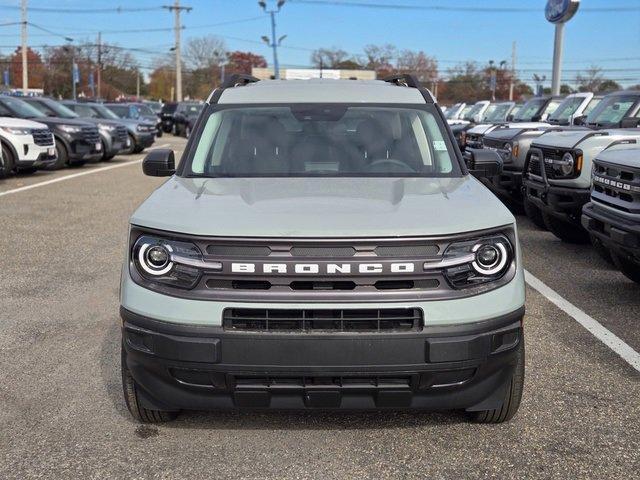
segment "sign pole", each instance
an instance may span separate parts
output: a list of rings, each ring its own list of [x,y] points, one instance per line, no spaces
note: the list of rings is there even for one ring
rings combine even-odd
[[[563,45],[564,35],[564,30],[565,22],[555,24],[555,35],[553,61],[552,82],[551,95],[560,95],[561,72],[562,68]]]

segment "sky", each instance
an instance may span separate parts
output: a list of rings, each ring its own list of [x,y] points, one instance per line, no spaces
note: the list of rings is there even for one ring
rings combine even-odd
[[[546,85],[550,84],[554,29],[544,18],[544,0],[288,0],[276,16],[278,36],[287,35],[279,51],[280,66],[309,67],[311,53],[315,48],[336,46],[357,56],[367,44],[393,44],[400,49],[421,50],[437,59],[441,74],[445,76],[448,68],[468,60],[483,64],[511,60],[512,41],[516,42],[516,67],[521,79],[530,82],[534,73],[547,76]],[[38,27],[29,26],[29,46],[65,44],[64,36],[78,42],[95,40],[98,31],[102,31],[103,40],[130,49],[147,72],[152,67],[154,58],[167,54],[174,43],[173,14],[161,7],[175,0],[28,0],[28,21]],[[640,83],[640,0],[582,0],[576,16],[566,25],[562,83],[573,83],[576,74],[592,65],[601,66],[606,76],[626,86]],[[193,9],[182,14],[183,40],[204,35],[216,35],[223,38],[229,50],[251,51],[263,55],[271,65],[272,52],[259,38],[270,33],[270,20],[254,0],[181,0],[181,4]],[[0,0],[0,52],[7,54],[20,43],[20,0]],[[117,6],[140,11],[112,12]],[[270,6],[275,6],[275,0],[266,0]]]

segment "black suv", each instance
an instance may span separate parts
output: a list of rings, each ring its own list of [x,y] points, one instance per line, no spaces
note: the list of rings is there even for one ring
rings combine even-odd
[[[173,116],[177,108],[178,103],[165,103],[161,110],[160,116],[161,124],[161,128],[165,133],[169,133],[173,131],[174,120]]]
[[[94,124],[98,129],[102,146],[102,160],[106,161],[111,159],[126,148],[128,141],[127,128],[122,122],[115,120],[99,119],[95,116],[87,117],[79,115],[67,106],[49,98],[43,97],[25,97],[24,100],[47,116],[53,116],[66,119],[81,118],[86,121]]]
[[[88,161],[99,160],[103,156],[101,139],[98,129],[94,124],[74,118],[63,118],[48,116],[36,108],[19,98],[5,96],[0,98],[0,105],[6,113],[2,115],[33,120],[45,124],[50,129],[54,136],[57,156],[57,161],[47,168],[52,169],[59,169],[66,165],[73,166],[82,165]]]
[[[174,124],[173,129],[174,135],[189,137],[192,130],[199,115],[203,108],[203,104],[195,102],[180,102],[177,107],[173,116],[173,120]]]

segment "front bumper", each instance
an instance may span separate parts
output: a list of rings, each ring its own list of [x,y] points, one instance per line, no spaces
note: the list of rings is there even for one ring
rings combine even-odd
[[[512,169],[507,165],[505,165],[503,170],[499,176],[493,177],[490,181],[492,188],[498,193],[519,197],[522,190],[522,184],[523,174],[521,169]]]
[[[136,132],[134,136],[135,142],[138,147],[145,148],[152,146],[155,141],[156,135],[156,131],[155,130],[148,132]]]
[[[561,187],[549,184],[526,177],[523,181],[525,195],[527,199],[540,209],[548,214],[576,223],[580,223],[580,219],[583,206],[590,200],[590,189]]]
[[[121,308],[123,345],[123,360],[140,388],[143,407],[161,410],[241,408],[276,408],[291,409],[322,408],[365,409],[402,408],[486,410],[499,407],[514,370],[518,348],[522,341],[524,306],[505,315],[475,323],[446,326],[426,326],[419,332],[395,333],[317,333],[309,334],[232,332],[218,326],[195,326],[159,321]]]
[[[584,206],[581,221],[583,227],[591,234],[598,238],[605,246],[611,250],[628,254],[640,261],[640,217],[635,221],[614,214],[592,202],[589,202]]]

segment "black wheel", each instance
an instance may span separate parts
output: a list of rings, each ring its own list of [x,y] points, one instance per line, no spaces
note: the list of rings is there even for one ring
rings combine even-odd
[[[160,127],[157,131],[156,137],[157,136],[159,138],[163,136],[163,129],[161,128]]]
[[[174,420],[177,416],[179,412],[175,411],[167,411],[153,410],[142,407],[139,400],[138,391],[139,388],[127,368],[123,348],[121,358],[121,365],[123,392],[127,407],[132,416],[138,421],[144,423],[159,423]]]
[[[524,197],[523,203],[523,207],[526,214],[529,219],[538,227],[542,229],[546,230],[546,226],[540,209],[528,199]]]
[[[524,386],[525,368],[525,352],[524,337],[521,337],[520,345],[518,346],[516,367],[506,392],[502,406],[496,409],[473,412],[473,420],[478,423],[487,423],[491,424],[502,423],[510,420],[517,413],[521,400]]]
[[[636,283],[640,283],[640,262],[634,260],[627,255],[619,253],[613,252],[611,255],[614,263],[625,276]]]
[[[134,153],[136,146],[136,144],[135,139],[133,135],[129,133],[128,135],[129,141],[129,146],[125,149],[123,150],[123,154],[129,155]]]
[[[56,139],[55,142],[55,146],[57,158],[56,162],[46,167],[49,170],[57,170],[63,168],[68,165],[69,160],[68,156],[68,152],[64,144],[60,140]]]
[[[600,239],[593,235],[590,235],[590,240],[593,247],[600,257],[608,263],[613,264],[612,256],[610,251],[603,243]]]
[[[108,161],[112,160],[115,156],[117,154],[108,154],[103,156],[102,161]]]
[[[8,148],[3,142],[1,145],[2,154],[2,158],[0,160],[0,178],[5,178],[12,173],[15,165],[15,161],[14,156],[10,148]]]
[[[588,232],[582,228],[582,226],[565,221],[543,212],[542,214],[544,222],[548,230],[564,242],[576,244],[586,244],[590,242],[590,240]]]
[[[111,159],[115,155],[108,153],[105,142],[101,138],[102,151],[102,155],[100,159],[97,161],[106,161]]]

